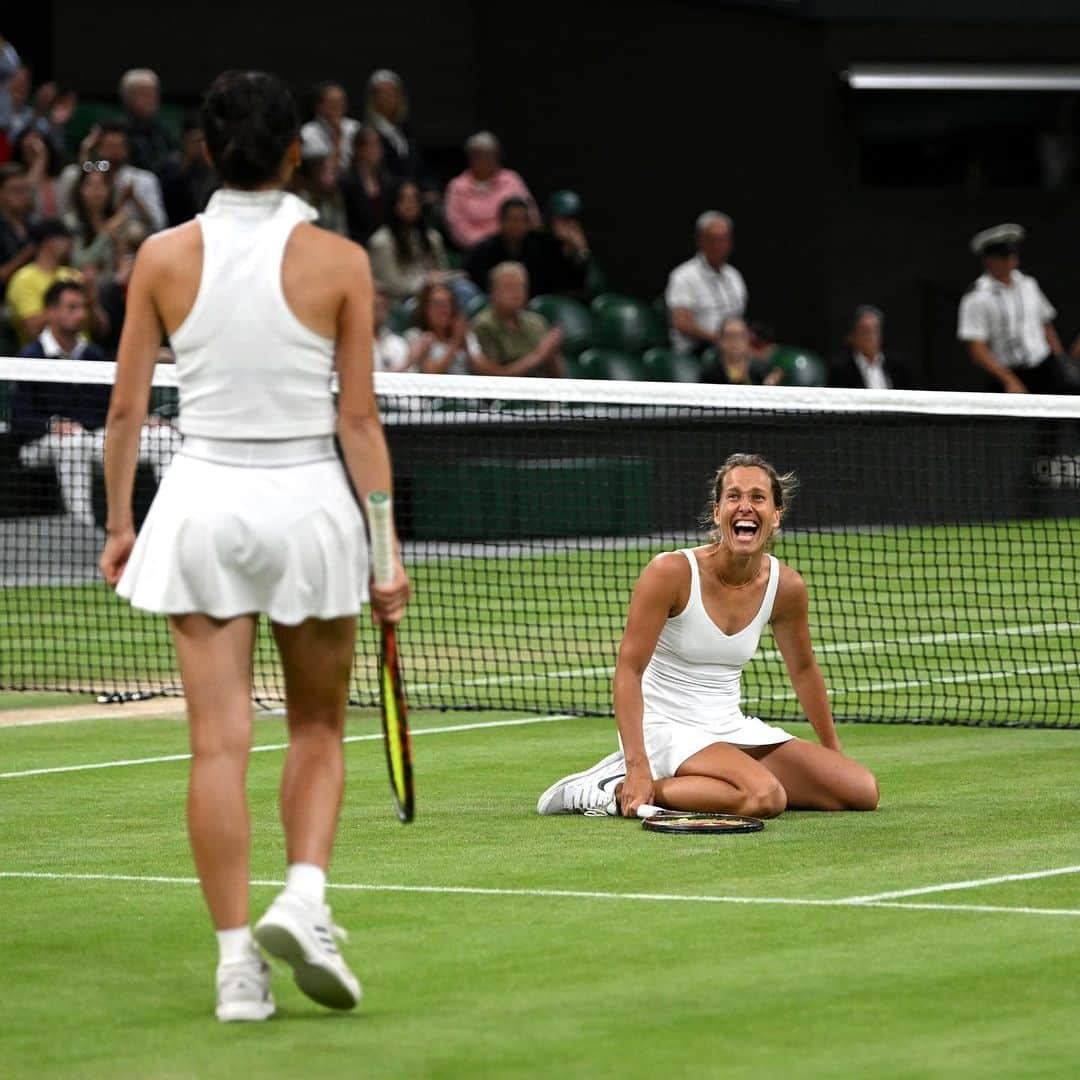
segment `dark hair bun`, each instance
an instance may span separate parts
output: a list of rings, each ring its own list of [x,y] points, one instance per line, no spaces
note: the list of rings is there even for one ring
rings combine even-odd
[[[278,77],[264,72],[230,70],[219,75],[209,89],[202,107],[202,121],[209,153],[224,182],[240,188],[253,188],[273,181],[278,177],[286,151],[297,135],[298,121],[294,100],[289,90]]]

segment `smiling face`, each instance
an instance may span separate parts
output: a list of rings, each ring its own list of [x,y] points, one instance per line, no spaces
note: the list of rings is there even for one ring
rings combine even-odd
[[[723,478],[719,496],[713,507],[713,518],[719,534],[719,542],[734,553],[742,555],[751,555],[764,549],[772,535],[779,529],[781,513],[775,502],[770,477],[764,469],[756,466],[738,466],[729,470]]]

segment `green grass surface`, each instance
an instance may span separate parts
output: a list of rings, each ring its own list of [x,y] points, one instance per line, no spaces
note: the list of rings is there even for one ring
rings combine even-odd
[[[331,891],[336,919],[354,933],[345,951],[366,985],[365,1003],[356,1014],[327,1014],[301,996],[281,970],[274,977],[280,1015],[264,1025],[220,1025],[212,1018],[215,943],[196,885],[139,881],[2,878],[4,1019],[0,1029],[0,1074],[6,1077],[549,1077],[1064,1077],[1080,1059],[1076,873],[901,898],[895,903],[944,905],[936,908],[631,900],[626,894],[826,901],[1076,865],[1080,793],[1074,778],[1080,732],[845,726],[845,747],[880,776],[883,806],[874,814],[786,814],[755,836],[656,837],[629,820],[536,817],[534,799],[555,777],[589,764],[614,744],[610,720],[581,719],[416,736],[418,819],[404,828],[393,816],[379,741],[356,741],[347,748],[349,786],[331,882],[388,888]],[[187,765],[182,761],[0,779],[0,872],[192,877],[183,816]],[[125,719],[0,729],[0,773],[185,753],[182,721]],[[249,781],[254,827],[253,878],[279,880],[284,868],[275,797],[283,754],[275,750],[252,755]],[[498,721],[500,716],[415,713],[413,729]],[[453,887],[622,894],[603,897],[443,893]],[[282,742],[281,719],[261,718],[255,744]],[[349,723],[353,736],[377,731],[372,714],[358,712]],[[252,902],[261,910],[275,889],[257,885]],[[1023,913],[1023,907],[1069,910],[1060,916]]]
[[[1059,726],[1080,723],[1080,520],[1059,519],[966,527],[891,528],[855,533],[794,533],[779,540],[776,554],[804,574],[810,588],[812,631],[837,714],[849,718]],[[604,712],[610,709],[610,676],[633,582],[653,553],[676,545],[674,541],[649,547],[528,551],[524,554],[468,559],[449,556],[411,562],[416,597],[400,637],[415,705]],[[0,688],[106,690],[177,685],[165,620],[132,611],[101,583],[78,586],[0,589]],[[762,652],[745,674],[745,708],[766,718],[795,719],[800,712],[768,634]],[[264,631],[258,651],[263,693],[273,697],[280,682],[269,637]],[[366,662],[357,666],[356,701],[374,702],[373,668]],[[1033,535],[1054,558],[1028,558]]]

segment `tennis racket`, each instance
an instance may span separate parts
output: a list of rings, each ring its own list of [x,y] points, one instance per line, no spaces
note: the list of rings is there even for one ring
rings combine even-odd
[[[764,830],[764,822],[760,819],[744,815],[697,813],[667,810],[646,804],[638,807],[637,816],[643,819],[643,828],[647,831],[666,833],[707,835],[756,832]]]
[[[381,627],[381,641],[379,661],[379,681],[384,742],[391,787],[397,815],[402,824],[411,821],[414,815],[414,792],[407,708],[397,646],[395,626],[383,623]],[[372,568],[375,582],[382,587],[393,581],[392,522],[392,500],[386,492],[373,492],[365,499],[371,536]]]

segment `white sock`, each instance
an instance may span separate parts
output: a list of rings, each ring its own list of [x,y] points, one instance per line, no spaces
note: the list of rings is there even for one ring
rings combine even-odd
[[[308,863],[295,863],[288,867],[285,891],[301,896],[309,901],[322,905],[324,901],[326,878],[326,873],[321,867]]]
[[[246,925],[238,928],[218,931],[217,935],[221,963],[233,963],[245,961],[256,953],[256,947],[250,927]]]

